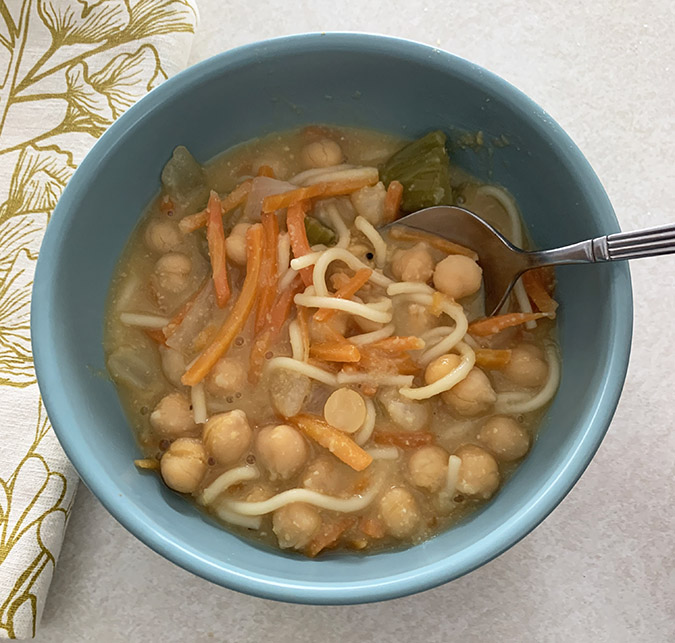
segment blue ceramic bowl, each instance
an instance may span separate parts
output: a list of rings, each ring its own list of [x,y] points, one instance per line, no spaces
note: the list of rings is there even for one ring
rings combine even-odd
[[[233,145],[268,132],[318,122],[366,127],[411,137],[440,126],[452,136],[461,130],[482,131],[487,142],[504,135],[510,144],[481,152],[456,149],[455,160],[477,176],[506,186],[517,199],[532,238],[539,247],[559,245],[619,230],[615,214],[597,177],[574,143],[543,110],[509,84],[476,65],[429,47],[397,39],[361,34],[317,34],[283,38],[234,49],[189,69],[161,85],[122,116],[100,139],[69,182],[47,229],[36,272],[32,303],[32,337],[39,385],[57,436],[87,486],[124,526],[153,549],[190,571],[221,585],[258,596],[296,602],[335,604],[374,601],[415,593],[459,577],[499,555],[536,527],[569,491],[589,463],[608,428],[625,377],[631,340],[632,306],[629,272],[626,264],[567,268],[559,270],[560,337],[563,359],[562,383],[531,453],[496,497],[463,523],[421,545],[404,550],[373,555],[334,555],[316,561],[268,549],[228,533],[162,484],[156,476],[138,474],[132,462],[140,453],[122,410],[113,384],[99,373],[105,371],[102,336],[105,301],[115,265],[144,208],[158,190],[160,170],[176,145],[184,144],[203,162]]]

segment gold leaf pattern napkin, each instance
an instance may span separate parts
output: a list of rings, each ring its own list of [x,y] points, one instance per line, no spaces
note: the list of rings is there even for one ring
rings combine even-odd
[[[34,637],[61,545],[78,478],[59,446],[42,405],[34,373],[30,342],[30,298],[34,269],[44,229],[63,188],[96,138],[130,105],[186,64],[197,20],[197,8],[192,0],[0,0],[0,509],[0,638],[25,638]]]

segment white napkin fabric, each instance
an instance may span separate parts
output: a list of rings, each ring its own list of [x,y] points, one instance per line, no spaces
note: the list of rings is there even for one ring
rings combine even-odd
[[[36,382],[30,343],[30,298],[34,269],[44,229],[63,188],[97,137],[130,105],[186,64],[199,14],[193,0],[0,0],[0,638],[34,638],[59,552],[78,480],[49,425]]]

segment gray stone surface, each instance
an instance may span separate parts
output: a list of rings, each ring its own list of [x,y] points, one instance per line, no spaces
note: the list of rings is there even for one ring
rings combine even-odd
[[[83,487],[79,493],[37,640],[45,642],[190,641],[285,642],[440,641],[639,641],[648,643],[675,640],[675,429],[673,354],[675,350],[675,257],[634,263],[635,339],[627,384],[611,430],[586,474],[558,509],[537,530],[500,558],[454,583],[420,595],[386,603],[353,607],[316,607],[285,605],[244,596],[208,584],[162,559],[123,530]],[[548,110],[578,143],[605,184],[624,229],[675,221],[675,104],[675,5],[669,0],[599,0],[595,2],[536,0],[456,0],[452,3],[304,1],[295,3],[200,0],[201,24],[192,55],[193,62],[239,44],[287,33],[328,30],[352,30],[382,32],[431,43],[483,65],[517,85]]]

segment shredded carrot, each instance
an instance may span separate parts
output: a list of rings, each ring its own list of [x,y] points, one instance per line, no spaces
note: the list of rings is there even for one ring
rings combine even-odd
[[[418,350],[424,348],[425,344],[423,340],[418,337],[412,336],[392,336],[369,344],[370,349],[371,348],[388,352],[401,352],[413,350]]]
[[[376,431],[373,436],[374,441],[378,444],[395,446],[403,449],[416,448],[430,444],[434,441],[434,434],[427,432],[390,432]]]
[[[306,308],[298,306],[297,309],[297,319],[302,341],[304,355],[308,355],[310,350],[310,338],[309,327]]]
[[[547,271],[543,268],[538,268],[527,272],[522,275],[522,282],[528,296],[536,308],[541,312],[546,312],[551,313],[556,311],[558,304],[551,296],[548,291],[547,284],[553,285],[555,278],[550,276],[553,271]]]
[[[287,228],[294,257],[301,257],[311,252],[311,248],[308,241],[304,222],[307,209],[309,204],[305,201],[301,201],[288,208],[287,213]],[[300,273],[305,286],[311,285],[313,273],[313,266],[301,269]]]
[[[260,269],[262,261],[262,243],[263,233],[261,224],[257,224],[250,227],[247,232],[247,258],[246,275],[240,294],[229,315],[210,344],[198,357],[180,379],[185,386],[193,386],[202,381],[211,370],[221,356],[226,353],[232,342],[244,326],[256,301]]]
[[[264,247],[260,278],[260,290],[255,321],[255,332],[258,333],[264,328],[268,321],[267,317],[273,305],[276,294],[278,278],[277,253],[277,244],[279,233],[277,217],[274,213],[265,213],[261,215],[264,235]]]
[[[391,222],[398,218],[401,203],[403,195],[403,186],[398,180],[392,180],[387,189],[384,202],[384,221]]]
[[[166,338],[163,331],[159,329],[145,329],[145,332],[148,337],[157,343],[164,345],[166,342]]]
[[[394,355],[381,350],[375,349],[368,345],[360,346],[361,359],[358,364],[359,368],[362,372],[385,374],[392,374],[417,375],[420,369],[410,356],[405,353]]]
[[[386,531],[385,531],[383,523],[377,518],[370,518],[362,517],[359,523],[359,529],[367,536],[374,539],[379,539],[385,536]]]
[[[224,215],[244,203],[247,198],[252,186],[252,180],[248,179],[239,185],[226,197],[221,202],[222,214]],[[198,229],[207,225],[208,213],[208,206],[206,209],[197,213],[184,217],[179,223],[179,229],[185,234],[190,233]]]
[[[359,362],[361,358],[360,352],[357,346],[348,342],[326,342],[312,345],[310,349],[310,356],[322,360],[332,362],[345,362],[352,363]]]
[[[372,462],[373,458],[349,437],[320,418],[307,414],[300,414],[290,419],[306,435],[328,450],[339,459],[356,471],[361,471],[367,468]]]
[[[357,517],[349,516],[337,520],[328,522],[323,521],[318,533],[315,535],[306,548],[307,556],[314,557],[325,549],[335,545],[344,532],[345,532],[357,523]]]
[[[470,257],[474,260],[478,260],[478,256],[476,252],[466,247],[443,238],[432,235],[427,233],[402,226],[393,226],[389,231],[389,235],[393,240],[416,242],[426,242],[431,246],[447,254],[458,254]]]
[[[217,193],[212,190],[210,194],[207,210],[207,240],[217,304],[221,308],[225,307],[231,295],[227,274],[226,248],[222,217],[221,201]]]
[[[262,177],[275,178],[275,174],[273,168],[268,165],[261,165],[258,170],[257,176]]]
[[[487,369],[496,370],[504,368],[509,362],[511,358],[511,349],[506,349],[502,350],[481,348],[475,350],[476,361],[476,365]]]
[[[297,276],[289,287],[280,294],[270,312],[268,326],[254,339],[249,359],[249,381],[254,384],[259,380],[262,370],[266,355],[272,342],[276,339],[289,315],[295,294],[302,290],[302,280]]]
[[[492,335],[497,333],[507,328],[543,318],[549,318],[553,319],[556,313],[508,313],[503,315],[481,319],[473,322],[469,325],[468,332],[473,335],[480,337]]]
[[[263,200],[262,209],[263,212],[272,212],[281,208],[287,208],[301,201],[319,197],[325,198],[350,194],[364,187],[373,185],[378,180],[366,179],[350,179],[346,180],[339,180],[331,182],[322,182],[275,195],[270,195]]]
[[[345,283],[334,293],[334,297],[342,299],[349,299],[367,283],[373,271],[368,268],[361,268]],[[314,320],[318,322],[326,322],[332,318],[337,311],[335,309],[321,308],[314,314]]]

